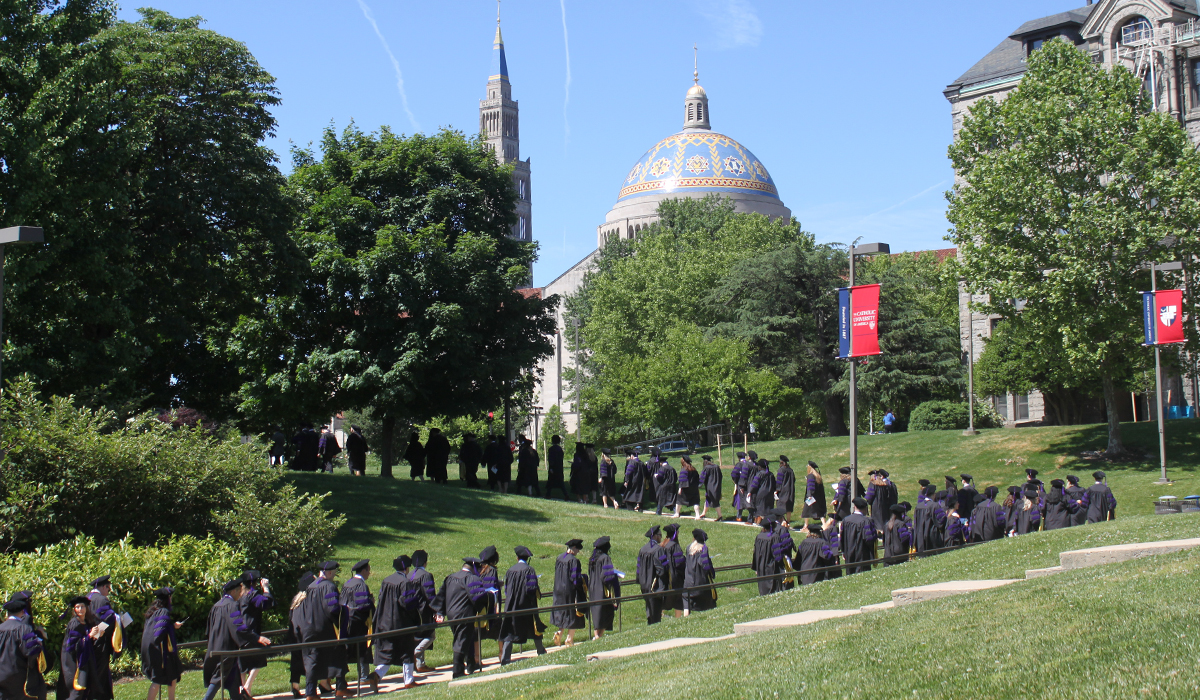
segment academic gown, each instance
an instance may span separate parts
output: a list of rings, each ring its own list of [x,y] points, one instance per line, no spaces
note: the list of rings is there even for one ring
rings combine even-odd
[[[480,577],[471,571],[460,570],[446,577],[432,607],[448,621],[473,617],[483,613],[487,600],[487,595]],[[453,636],[452,649],[454,653],[473,653],[476,639],[476,629],[474,624],[451,624]]]
[[[1087,489],[1084,495],[1084,502],[1087,507],[1087,513],[1086,518],[1088,523],[1104,522],[1115,516],[1116,500],[1108,486],[1102,483],[1097,483]]]
[[[614,462],[606,459],[602,455],[598,461],[598,483],[601,496],[607,497],[615,500],[617,495],[616,481],[618,465]]]
[[[698,547],[690,546],[686,557],[684,583],[685,588],[713,583],[715,579],[715,570],[706,544]],[[702,611],[716,608],[717,595],[715,589],[685,593],[687,608],[691,611]]]
[[[732,507],[740,511],[748,507],[747,499],[745,491],[745,487],[747,483],[747,476],[749,467],[744,459],[735,464],[731,472],[731,479],[733,482],[735,490]]]
[[[656,504],[664,508],[674,508],[676,501],[678,482],[676,470],[667,463],[662,463],[655,473],[656,497]]]
[[[638,458],[632,458],[627,460],[624,473],[624,502],[632,507],[640,507],[645,499],[645,484],[643,463]]]
[[[551,445],[547,452],[547,495],[548,497],[550,488],[556,488],[565,490],[564,457],[564,451],[561,445]]]
[[[1020,504],[1016,509],[1016,519],[1013,525],[1013,529],[1018,535],[1022,535],[1037,531],[1039,529],[1041,517],[1041,508],[1038,502],[1040,499],[1031,500],[1029,499],[1024,499],[1018,502]]]
[[[791,536],[790,528],[780,526],[775,527],[772,533],[772,553],[776,563],[776,570],[782,572],[794,568],[793,556],[795,551],[795,543]],[[794,582],[784,578],[777,588],[781,590],[789,590],[794,587]]]
[[[73,614],[67,624],[60,654],[61,668],[60,696],[65,700],[93,700],[112,697],[111,693],[105,694],[106,689],[112,687],[110,670],[103,663],[99,653],[99,640],[90,639],[89,633],[95,625],[82,623]],[[61,695],[62,688],[66,691],[66,695]],[[22,696],[15,695],[8,697],[18,698]]]
[[[577,557],[569,552],[565,552],[556,559],[553,595],[553,606],[566,605],[586,601],[588,593],[588,586]],[[562,629],[580,629],[586,627],[586,617],[577,607],[569,609],[555,610],[551,612],[551,624]]]
[[[503,609],[503,590],[497,569],[492,565],[488,564],[480,568],[479,577],[482,587],[485,593],[483,613],[497,613]],[[500,619],[492,619],[482,622],[478,627],[480,639],[499,640]],[[494,588],[494,592],[487,590]]]
[[[582,451],[577,451],[573,458],[570,470],[570,484],[571,492],[577,497],[585,497],[592,491],[592,484],[588,472],[587,461]]]
[[[338,586],[333,581],[319,577],[307,590],[306,597],[299,610],[299,619],[302,635],[306,642],[333,640],[348,636],[346,626],[347,610],[341,603]],[[346,646],[303,649],[302,653],[306,679],[342,678],[346,672]]]
[[[296,470],[314,472],[320,467],[319,460],[319,446],[320,436],[310,429],[304,429],[291,440],[296,447],[296,454],[291,463],[291,467]]]
[[[717,464],[713,463],[704,467],[701,473],[701,481],[704,486],[705,494],[705,502],[707,507],[717,507],[721,505],[723,482],[723,471]]]
[[[1005,532],[1005,526],[1004,509],[991,499],[986,499],[974,507],[970,523],[970,534],[972,542],[984,542],[1002,538]]]
[[[794,510],[795,498],[795,474],[791,467],[781,463],[775,476],[775,490],[780,507],[787,513],[792,513]]]
[[[0,625],[0,700],[27,700],[31,697],[44,697],[46,690],[43,675],[48,663],[44,653],[44,641],[26,618],[7,617]]]
[[[1067,498],[1074,504],[1076,504],[1076,509],[1073,513],[1071,521],[1071,526],[1083,525],[1087,523],[1087,509],[1080,506],[1077,503],[1083,499],[1086,490],[1077,486],[1069,486],[1064,489]]]
[[[232,693],[237,691],[240,684],[239,664],[230,658],[212,656],[213,652],[238,650],[251,644],[257,638],[253,639],[243,623],[237,601],[228,595],[224,595],[210,610],[207,625],[207,648],[203,666],[203,683],[205,687],[214,682],[218,682],[218,671],[223,669],[224,687]],[[329,677],[325,675],[309,675],[311,677]],[[313,638],[305,636],[307,642]]]
[[[805,498],[801,516],[804,519],[821,519],[826,513],[826,496],[823,483],[818,482],[815,476],[810,474],[806,478]],[[814,500],[811,504],[807,501],[810,497]]]
[[[432,574],[423,568],[414,568],[408,579],[421,587],[424,594],[423,602],[419,605],[420,623],[424,625],[435,622],[433,603],[437,596],[436,581]],[[430,629],[425,631],[419,632],[414,636],[418,639],[434,639],[436,635],[436,629]]]
[[[754,544],[752,567],[757,577],[767,576],[778,572],[778,566],[774,556],[774,533],[770,530],[762,530],[756,537]],[[759,595],[765,595],[773,593],[780,589],[780,579],[758,580]]]
[[[796,561],[798,565],[800,585],[806,585],[818,582],[827,578],[827,572],[811,572],[814,569],[829,565],[830,561],[836,559],[827,541],[822,536],[811,536],[805,538],[801,543],[798,550]]]
[[[839,563],[841,551],[840,521],[836,521],[831,527],[827,528],[822,531],[822,536],[828,544],[830,557],[823,562],[821,566],[834,566]],[[824,577],[827,580],[841,577],[842,573],[840,569],[828,571]]]
[[[1053,530],[1072,526],[1074,514],[1079,508],[1069,501],[1064,493],[1058,489],[1052,489],[1044,499],[1044,530]]]
[[[895,486],[889,479],[880,484],[872,483],[868,486],[864,498],[870,503],[870,516],[878,530],[882,530],[884,526],[889,520],[891,515],[890,508],[898,502],[898,492]]]
[[[663,611],[683,610],[683,600],[681,594],[676,592],[683,587],[683,582],[686,566],[686,558],[681,547],[676,540],[669,539],[660,546],[660,562],[664,575],[659,580],[659,589],[668,592],[663,599]]]
[[[873,521],[860,513],[853,513],[842,520],[842,533],[841,538],[843,555],[847,564],[867,562],[866,566],[850,567],[846,570],[848,574],[871,571],[871,567],[869,563],[875,559],[875,552],[874,545],[877,535]]]
[[[386,577],[381,583],[377,599],[376,616],[374,622],[374,633],[381,633],[421,625],[421,608],[428,603],[423,586],[402,573],[396,572]],[[375,639],[372,645],[375,665],[398,665],[414,662],[415,637],[411,635]]]
[[[369,449],[365,438],[352,430],[346,437],[347,464],[351,472],[361,472],[365,471],[366,455]]]
[[[338,601],[347,611],[347,626],[341,636],[345,638],[363,636],[372,633],[376,606],[375,599],[366,581],[356,575],[350,577],[342,587]],[[371,657],[368,645],[364,643],[346,650],[356,658],[365,661]]]
[[[276,602],[272,594],[264,593],[259,589],[246,594],[237,602],[242,621],[249,633],[255,640],[249,645],[258,647],[257,637],[261,636],[263,611],[275,607]],[[238,658],[239,665],[244,673],[256,668],[265,668],[267,664],[267,654]]]
[[[483,451],[479,443],[474,440],[464,441],[459,451],[459,458],[465,473],[465,478],[469,485],[473,486],[478,486],[478,468],[483,459]],[[561,483],[561,465],[560,463],[559,478]],[[559,450],[561,455],[561,446]]]
[[[536,450],[532,446],[526,445],[522,445],[518,452],[517,463],[518,467],[517,474],[517,484],[518,488],[523,489],[530,486],[537,486],[538,480],[538,474],[539,456]]]
[[[748,488],[755,511],[755,517],[766,516],[775,506],[775,493],[776,479],[769,469],[761,469],[753,476]]]
[[[153,616],[145,620],[141,642],[141,658],[143,675],[152,683],[166,686],[180,679],[182,674],[174,623],[170,611],[166,609],[159,609]]]
[[[643,595],[657,590],[658,579],[665,575],[665,571],[660,560],[661,548],[657,541],[651,539],[639,550],[636,568],[636,576],[640,591]],[[662,599],[655,597],[644,598],[648,624],[654,624],[661,621],[662,607]]]
[[[505,483],[512,481],[512,467],[514,460],[513,454],[507,442],[500,442],[496,454],[497,461],[496,466],[497,472],[496,477],[498,482]]]
[[[430,435],[425,446],[426,464],[426,472],[431,479],[440,482],[445,482],[448,478],[447,470],[449,457],[451,452],[451,445],[445,435],[440,434]]]
[[[853,498],[850,492],[850,479],[848,477],[844,479],[840,479],[835,487],[835,491],[837,495],[838,504],[835,512],[845,518],[851,513],[851,507]],[[857,483],[857,493],[860,495],[865,495],[865,490],[860,480]]]
[[[539,580],[535,569],[527,563],[519,561],[506,570],[504,588],[506,595],[504,611],[530,610],[538,607],[540,598]],[[536,612],[525,615],[504,618],[500,625],[500,641],[523,644],[532,639],[542,637],[545,626]]]
[[[975,504],[974,499],[979,493],[972,487],[968,486],[958,491],[957,510],[960,516],[970,520]]]
[[[931,498],[919,502],[913,512],[917,552],[922,553],[926,551],[941,548],[944,542],[943,535],[945,513]]]
[[[112,679],[110,670],[112,657],[120,655],[124,647],[124,634],[118,614],[111,606],[107,597],[95,589],[87,595],[90,609],[102,623],[104,622],[110,626],[94,644],[96,657],[103,673],[92,682],[88,698],[92,699],[113,698]]]
[[[620,597],[620,581],[610,556],[601,550],[594,550],[589,562],[588,577],[588,587],[589,601],[593,603],[591,607],[592,629],[597,630],[614,630],[615,611],[615,604],[604,604],[599,601]]]
[[[426,454],[425,449],[418,439],[414,437],[410,441],[404,454],[404,459],[410,463],[410,477],[415,478],[422,477],[425,473],[425,466]]]
[[[699,489],[700,481],[700,475],[698,471],[694,470],[689,470],[685,468],[680,471],[679,476],[679,488],[682,506],[698,507],[700,503]]]
[[[912,534],[904,520],[900,518],[890,518],[883,528],[884,557],[891,557],[905,556],[909,554]],[[902,559],[885,563],[889,565],[902,563]]]

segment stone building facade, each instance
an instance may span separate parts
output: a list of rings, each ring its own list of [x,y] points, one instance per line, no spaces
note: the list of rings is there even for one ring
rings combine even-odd
[[[951,106],[952,128],[955,138],[973,104],[986,97],[1001,100],[1020,83],[1029,55],[1054,37],[1064,39],[1090,54],[1096,62],[1107,67],[1122,65],[1139,75],[1156,109],[1180,119],[1194,143],[1200,145],[1200,17],[1196,0],[1101,0],[1083,7],[1025,22],[943,91]],[[986,301],[986,295],[969,295],[964,288],[960,293],[960,331],[964,355],[977,360],[1000,317],[970,312],[969,303]],[[1040,392],[989,398],[999,413],[1011,425],[1041,421],[1046,413]],[[1185,376],[1164,377],[1164,397],[1170,390],[1175,404],[1182,399],[1194,407],[1197,402],[1196,387]],[[1130,406],[1117,406],[1123,420],[1146,419],[1154,415],[1153,407],[1135,408],[1138,399],[1132,398]]]

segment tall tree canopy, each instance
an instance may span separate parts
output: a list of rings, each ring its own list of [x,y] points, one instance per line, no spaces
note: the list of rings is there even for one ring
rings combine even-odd
[[[290,213],[273,153],[261,143],[275,128],[268,108],[279,103],[273,81],[242,44],[200,27],[200,18],[182,19],[147,9],[138,23],[116,22],[107,2],[5,2],[5,41],[0,43],[0,160],[0,205],[4,224],[43,225],[46,244],[13,252],[7,272],[5,369],[32,374],[43,389],[129,412],[145,407],[185,403],[220,418],[232,415],[239,377],[225,354],[229,335],[239,316],[255,314],[267,292],[284,288],[300,261],[288,234]]]
[[[510,168],[500,166],[483,142],[446,130],[432,136],[401,137],[386,129],[367,135],[351,125],[339,136],[330,127],[321,141],[321,158],[306,150],[296,150],[288,189],[303,208],[293,238],[310,262],[299,292],[270,299],[268,320],[248,318],[240,328],[236,348],[244,363],[243,410],[254,416],[284,420],[335,408],[369,409],[382,420],[384,476],[391,475],[390,435],[399,417],[420,423],[437,416],[458,416],[499,406],[539,359],[551,353],[554,300],[513,290],[525,282],[537,247],[508,238],[515,204]]]
[[[1025,300],[1021,322],[1031,334],[1059,342],[1073,371],[1099,371],[1110,423],[1107,454],[1117,457],[1124,452],[1116,406],[1119,385],[1140,340],[1140,291],[1148,282],[1139,269],[1147,261],[1193,258],[1200,250],[1200,159],[1175,117],[1152,111],[1138,78],[1119,66],[1108,72],[1070,44],[1056,39],[1032,54],[1020,86],[1001,103],[987,98],[974,105],[949,153],[960,180],[948,196],[953,240],[960,248],[965,276],[972,291],[990,295],[984,310],[1011,316],[1016,311],[1012,300]]]

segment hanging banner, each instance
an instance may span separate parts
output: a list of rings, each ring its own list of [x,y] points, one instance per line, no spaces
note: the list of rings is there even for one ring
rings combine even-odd
[[[1154,292],[1143,292],[1143,313],[1145,345],[1153,345],[1185,342],[1182,314],[1182,290],[1174,289]]]
[[[878,330],[880,285],[874,284],[839,289],[839,358],[843,359],[881,354],[878,341]]]

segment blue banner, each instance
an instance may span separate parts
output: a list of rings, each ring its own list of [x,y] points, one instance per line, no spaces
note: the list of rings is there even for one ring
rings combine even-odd
[[[851,294],[849,288],[838,288],[839,313],[839,359],[845,359],[851,357]]]
[[[1156,329],[1157,331],[1155,308],[1156,304],[1154,292],[1142,292],[1143,298],[1143,309],[1144,331],[1145,340],[1143,345],[1152,345],[1156,344]]]

